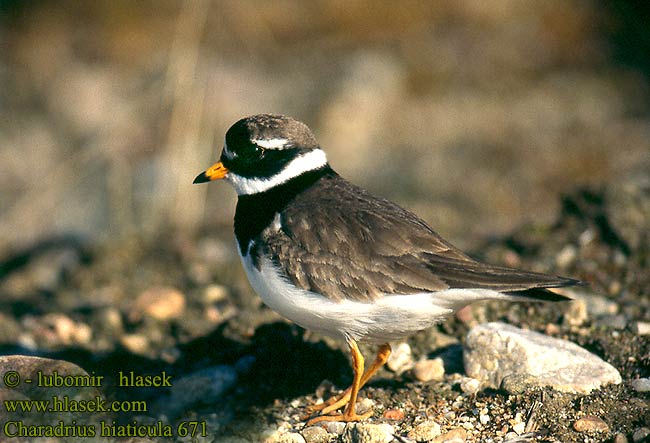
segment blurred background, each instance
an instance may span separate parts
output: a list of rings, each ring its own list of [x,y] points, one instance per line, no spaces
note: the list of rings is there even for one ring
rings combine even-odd
[[[71,234],[97,243],[135,235],[147,237],[170,228],[191,234],[206,226],[230,226],[234,210],[235,192],[223,184],[192,186],[193,177],[217,160],[226,129],[241,116],[265,112],[289,114],[313,128],[335,169],[353,181],[416,211],[441,233],[463,248],[486,236],[503,234],[526,221],[552,222],[560,204],[559,195],[582,186],[604,186],[626,175],[650,169],[650,39],[648,6],[645,2],[580,0],[343,1],[256,0],[26,1],[0,0],[0,257],[48,237]]]

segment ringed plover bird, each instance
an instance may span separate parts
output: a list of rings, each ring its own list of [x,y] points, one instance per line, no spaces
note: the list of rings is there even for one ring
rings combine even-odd
[[[332,169],[311,130],[303,123],[283,115],[260,114],[241,119],[227,131],[220,161],[196,177],[194,184],[223,178],[233,186],[238,196],[234,228],[239,254],[251,285],[269,307],[302,327],[346,342],[352,355],[353,383],[346,391],[311,410],[321,412],[307,424],[325,421],[358,421],[370,416],[372,411],[360,415],[354,410],[358,391],[388,359],[391,351],[389,341],[401,339],[427,328],[472,302],[489,299],[519,301],[559,301],[568,299],[548,289],[578,284],[577,280],[485,264],[471,258],[445,240],[416,215],[345,180]],[[364,373],[364,359],[357,346],[358,341],[381,344],[375,360]]]

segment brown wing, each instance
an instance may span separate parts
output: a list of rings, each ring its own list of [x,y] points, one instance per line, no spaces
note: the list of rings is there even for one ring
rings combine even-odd
[[[486,288],[501,292],[523,291],[532,288],[565,286],[571,280],[562,278],[492,266],[475,261],[447,242],[415,215],[389,201],[378,198],[336,176],[329,176],[299,195],[280,215],[280,232],[270,233],[265,253],[270,255],[276,264],[281,267],[297,286],[323,295],[334,300],[351,299],[359,301],[370,301],[384,294],[404,294],[439,291],[451,288]]]

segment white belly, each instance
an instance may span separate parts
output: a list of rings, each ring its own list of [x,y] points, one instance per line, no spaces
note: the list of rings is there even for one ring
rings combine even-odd
[[[386,295],[369,304],[350,300],[333,301],[321,295],[295,287],[288,280],[268,259],[262,258],[259,272],[254,266],[249,256],[241,258],[250,283],[266,305],[286,318],[307,329],[338,339],[353,339],[357,341],[378,342],[385,342],[404,338],[416,332],[430,327],[459,308],[475,300],[489,298],[500,298],[496,292],[459,289],[429,293],[402,295]]]

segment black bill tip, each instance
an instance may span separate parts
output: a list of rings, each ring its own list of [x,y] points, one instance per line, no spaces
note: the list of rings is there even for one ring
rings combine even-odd
[[[194,179],[193,184],[196,184],[203,183],[211,181],[209,177],[207,176],[205,171],[200,174]]]

